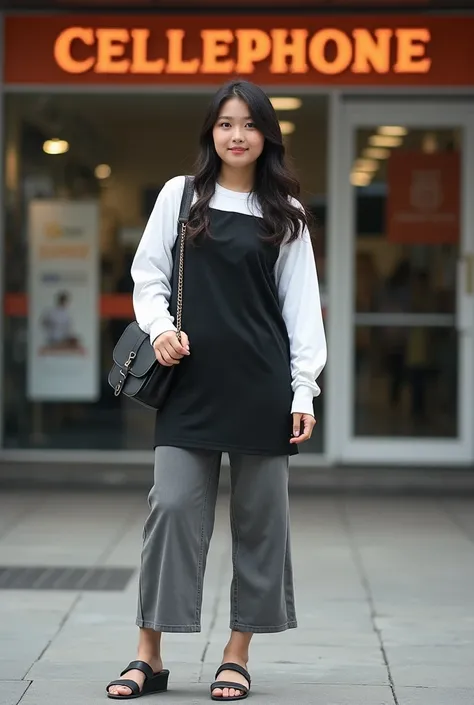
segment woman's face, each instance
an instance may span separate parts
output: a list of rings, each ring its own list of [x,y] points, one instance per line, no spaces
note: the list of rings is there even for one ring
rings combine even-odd
[[[263,150],[265,138],[261,132],[254,126],[247,104],[238,98],[232,98],[224,102],[220,110],[218,119],[213,129],[213,138],[216,151],[222,162],[231,167],[236,168],[248,167],[256,162]]]

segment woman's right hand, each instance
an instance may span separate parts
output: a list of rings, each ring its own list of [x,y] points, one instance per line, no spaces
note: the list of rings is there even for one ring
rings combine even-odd
[[[156,358],[161,365],[168,366],[177,365],[183,357],[190,354],[188,336],[181,330],[181,343],[179,342],[176,331],[166,331],[156,338],[153,343],[153,347],[155,352]]]

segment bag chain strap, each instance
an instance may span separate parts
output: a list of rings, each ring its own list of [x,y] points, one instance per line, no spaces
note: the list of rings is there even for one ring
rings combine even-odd
[[[180,238],[180,250],[179,261],[178,278],[177,301],[177,338],[181,344],[182,309],[183,307],[183,289],[184,267],[184,252],[186,232],[186,223],[182,223]]]

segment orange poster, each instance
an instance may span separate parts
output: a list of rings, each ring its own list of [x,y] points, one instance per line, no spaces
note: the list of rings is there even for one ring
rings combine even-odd
[[[387,236],[389,241],[410,244],[430,244],[455,243],[459,241],[460,227],[460,152],[443,152],[430,154],[397,150],[392,153],[388,162]]]

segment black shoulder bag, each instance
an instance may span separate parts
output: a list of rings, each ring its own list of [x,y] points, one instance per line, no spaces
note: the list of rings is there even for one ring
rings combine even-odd
[[[113,387],[115,396],[123,395],[149,408],[157,410],[161,408],[170,390],[175,365],[168,367],[160,364],[157,360],[148,334],[144,333],[134,320],[124,331],[113,350],[113,364],[108,377],[109,384]],[[176,319],[177,337],[181,341],[183,290],[184,256],[186,228],[194,192],[194,179],[186,175],[178,222],[178,235],[174,249],[172,287],[170,306],[176,309]]]

